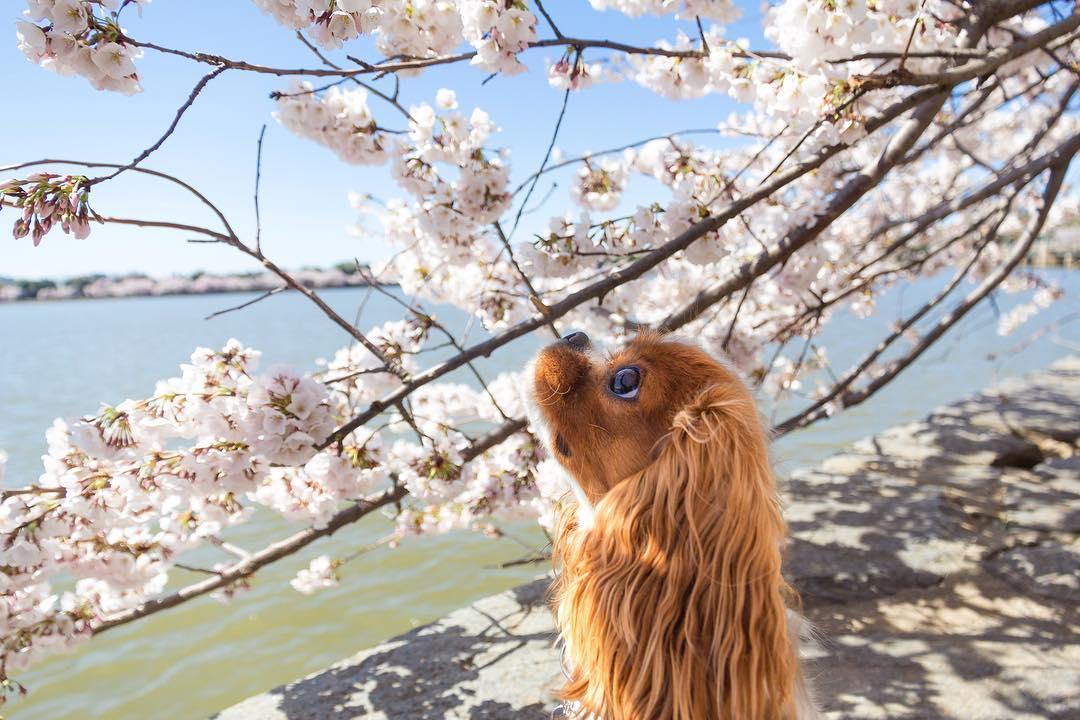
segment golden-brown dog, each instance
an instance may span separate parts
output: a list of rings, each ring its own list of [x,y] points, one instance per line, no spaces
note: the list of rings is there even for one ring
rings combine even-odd
[[[560,693],[573,717],[609,720],[788,720],[815,716],[806,696],[797,658],[798,628],[789,625],[788,606],[797,599],[780,573],[785,530],[768,456],[767,437],[751,394],[734,372],[696,347],[646,334],[609,358],[595,355],[584,333],[574,333],[541,351],[533,367],[534,409],[552,452],[576,482],[577,502],[564,511],[553,553],[561,570],[554,597],[558,628],[567,654],[568,681]]]

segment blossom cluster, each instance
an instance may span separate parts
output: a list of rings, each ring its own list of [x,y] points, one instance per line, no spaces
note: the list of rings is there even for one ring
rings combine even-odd
[[[504,1],[484,0],[255,0],[257,6],[274,17],[277,22],[292,29],[307,29],[313,40],[323,48],[334,49],[362,35],[374,36],[379,51],[387,57],[428,58],[449,54],[465,40],[475,48],[476,54],[473,63],[484,69],[514,74],[524,69],[515,56],[536,40],[536,19],[523,0]]]
[[[378,50],[388,57],[426,57],[446,54],[461,43],[461,20],[454,3],[447,0],[254,0],[256,5],[283,26],[296,30],[306,29],[315,42],[325,49],[340,48],[344,43],[363,35],[375,36]]]
[[[619,203],[628,179],[629,171],[628,162],[610,159],[591,161],[586,159],[578,170],[571,192],[574,201],[590,211],[612,211]],[[630,151],[624,154],[625,161],[633,161],[634,154]]]
[[[343,90],[334,86],[323,94],[316,94],[311,83],[299,81],[292,84],[287,92],[277,94],[277,111],[274,115],[282,125],[296,134],[314,141],[332,150],[340,159],[351,164],[376,165],[386,162],[390,142],[376,124],[367,104],[367,91],[361,88]]]
[[[314,594],[320,590],[335,586],[340,583],[336,570],[340,563],[325,555],[320,555],[311,561],[308,567],[300,570],[294,579],[289,582],[295,590],[304,594]]]
[[[526,3],[521,0],[509,2],[502,0],[458,0],[461,13],[464,38],[475,48],[477,54],[471,63],[483,69],[512,75],[524,71],[524,66],[517,60],[517,54],[537,40],[536,27],[536,18],[527,8]]]
[[[18,671],[43,654],[72,647],[103,620],[164,592],[171,568],[183,554],[211,540],[219,545],[221,532],[250,519],[258,506],[322,529],[345,504],[386,488],[390,482],[407,487],[415,501],[397,517],[397,536],[475,526],[494,516],[551,516],[556,495],[544,496],[533,473],[544,452],[527,432],[466,461],[469,439],[457,428],[471,423],[495,424],[510,414],[523,414],[516,375],[493,379],[485,393],[458,383],[431,384],[411,397],[409,417],[399,414],[379,429],[360,428],[331,444],[324,442],[351,413],[401,384],[400,374],[414,372],[434,319],[386,323],[367,332],[379,355],[357,345],[341,349],[314,377],[281,366],[257,373],[259,353],[232,340],[220,350],[196,349],[180,375],[158,383],[151,397],[102,408],[97,414],[70,421],[57,420],[49,431],[43,474],[34,486],[4,496],[0,506],[0,569],[0,668]],[[323,556],[299,573],[292,585],[305,594],[335,584],[341,562]],[[0,452],[0,474],[7,456]]]
[[[511,197],[508,187],[510,169],[505,152],[486,147],[488,141],[497,128],[486,112],[477,108],[467,115],[459,110],[455,92],[443,89],[437,93],[437,108],[425,103],[410,107],[409,134],[398,143],[391,165],[392,176],[409,198],[390,200],[380,218],[387,240],[406,251],[396,254],[385,269],[386,277],[396,280],[406,292],[428,300],[454,303],[478,315],[488,328],[504,327],[524,317],[529,311],[508,294],[516,285],[505,249],[492,226],[509,209]]]
[[[1015,330],[1037,314],[1041,310],[1047,308],[1054,302],[1062,297],[1063,293],[1059,288],[1051,287],[1040,287],[1033,295],[1030,301],[1019,304],[1008,312],[1001,315],[998,320],[997,333],[1002,336],[1011,335]]]
[[[141,91],[140,81],[134,62],[141,54],[141,50],[126,40],[118,22],[119,0],[27,0],[24,15],[30,19],[17,22],[18,49],[31,61],[62,75],[78,75],[84,77],[97,89],[131,94]],[[135,0],[136,4],[147,4],[151,0]]]
[[[65,234],[70,234],[79,239],[85,239],[90,234],[90,219],[101,221],[100,217],[90,208],[89,199],[91,185],[85,176],[61,176],[50,173],[35,173],[24,179],[16,179],[0,182],[0,208],[9,205],[22,211],[21,216],[15,220],[12,232],[16,240],[31,235],[33,243],[36,247],[53,227],[60,227]]]
[[[647,13],[657,15],[675,13],[681,17],[690,18],[699,17],[723,23],[728,23],[738,19],[740,14],[736,4],[729,0],[590,0],[590,4],[597,10],[615,9],[634,18]]]
[[[551,86],[563,90],[582,90],[590,87],[596,82],[605,78],[603,66],[599,63],[586,63],[581,52],[569,48],[558,61],[553,63],[548,60],[548,81]]]
[[[151,398],[102,408],[97,414],[69,422],[58,419],[47,433],[48,447],[42,476],[29,491],[5,495],[0,505],[0,532],[6,539],[0,549],[0,602],[6,610],[0,620],[0,668],[21,669],[43,652],[69,646],[88,634],[96,619],[134,606],[164,590],[169,566],[176,556],[251,514],[246,500],[277,473],[276,463],[306,464],[338,420],[326,387],[312,379],[279,367],[261,375],[254,374],[258,354],[233,341],[220,351],[197,349],[181,376],[160,382]],[[72,589],[53,593],[50,583],[66,576],[76,580]]]

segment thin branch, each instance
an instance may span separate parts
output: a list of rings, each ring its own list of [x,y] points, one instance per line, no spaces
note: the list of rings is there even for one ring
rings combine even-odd
[[[219,243],[230,243],[230,236],[199,226],[167,221],[159,221],[108,216],[98,216],[101,222],[112,224],[128,225],[140,227],[151,227],[178,230],[207,236],[210,242]]]
[[[542,175],[556,143],[559,131],[561,127],[566,111],[571,90],[568,88],[564,93],[560,111],[552,133],[550,141],[539,169],[533,176],[532,182],[525,196],[520,205],[508,237],[512,237],[516,230],[520,221],[522,214],[538,182],[540,175]]]
[[[508,238],[502,228],[501,224],[496,220],[493,225],[505,251],[508,255],[510,262],[529,291],[531,300],[538,310],[543,314],[545,307],[541,295],[536,291],[529,278],[519,264],[514,254]],[[548,326],[556,339],[561,337],[553,321]]]
[[[228,243],[257,260],[268,270],[282,280],[291,288],[301,293],[317,306],[325,315],[370,352],[392,373],[404,381],[408,380],[408,374],[400,364],[391,361],[383,351],[353,325],[343,318],[335,311],[314,291],[298,281],[290,274],[279,267],[262,253],[248,247],[235,238],[231,238]]]
[[[245,559],[249,558],[252,554],[252,553],[240,547],[230,543],[216,536],[211,536],[209,539],[211,543],[232,555]]]
[[[124,172],[135,167],[159,148],[173,134],[186,111],[192,106],[199,95],[209,82],[227,70],[227,67],[218,67],[200,79],[191,92],[186,100],[177,111],[171,123],[162,136],[152,145],[146,149],[128,164],[121,166],[110,174],[89,180],[88,185],[92,185],[112,179]]]
[[[909,56],[910,49],[918,28],[922,20],[922,16],[926,4],[926,0],[922,0],[916,17],[912,25],[912,28],[899,61],[898,71],[903,71],[904,67]]]
[[[541,552],[511,561],[505,562],[494,567],[498,569],[506,569],[520,566],[547,563],[551,561],[552,557],[550,553],[545,553]]]
[[[721,348],[726,351],[731,339],[740,313],[754,283],[750,282],[746,287],[733,314],[722,344]]]
[[[349,77],[367,74],[386,73],[408,70],[417,70],[429,67],[460,62],[472,59],[477,53],[471,52],[389,63],[379,66],[369,66],[358,69],[280,68],[231,59],[215,54],[200,52],[193,52],[165,47],[154,43],[123,36],[123,43],[185,58],[200,63],[235,70],[280,76]]]
[[[17,488],[0,490],[0,502],[16,496],[23,495],[35,495],[50,494],[55,495],[66,496],[66,488],[52,488],[35,485],[31,485]]]
[[[545,9],[541,0],[535,0],[535,4],[557,38],[562,39],[565,37],[559,29],[546,9]]]
[[[887,60],[898,60],[904,57],[915,59],[961,59],[982,57],[986,54],[984,50],[965,48],[945,48],[931,51],[909,51],[904,52],[886,51],[876,51],[866,52],[838,59],[826,60],[829,64],[840,65],[866,60],[882,59]]]
[[[654,136],[615,147],[561,161],[548,166],[541,171],[534,173],[526,178],[512,191],[511,195],[515,196],[538,177],[571,165],[594,158],[622,152],[626,150],[638,147],[657,140],[671,139],[682,135],[701,134],[721,134],[720,130],[716,128],[699,128],[695,129],[687,129],[663,135]]]
[[[261,173],[262,154],[263,140],[267,126],[264,122],[258,136],[257,147],[256,167],[254,193],[254,205],[256,224],[256,231],[255,246],[257,252],[261,252],[261,221],[259,201],[259,193]]]
[[[353,75],[343,80],[350,80],[358,86],[385,101],[401,113],[411,122],[415,122],[408,110],[397,101],[397,91],[394,96],[389,96],[374,86],[363,82]],[[298,30],[296,36],[316,57],[328,67],[340,70],[340,66],[331,61]],[[360,64],[356,59],[349,56],[351,60]]]
[[[234,70],[279,76],[352,77],[363,75],[373,75],[377,78],[402,71],[414,71],[441,65],[453,64],[471,60],[477,55],[476,51],[429,57],[412,57],[401,59],[388,58],[385,62],[374,64],[351,58],[361,66],[355,69],[337,68],[282,68],[232,59],[216,54],[171,48],[122,35],[119,40],[130,45],[185,58],[200,63]],[[607,40],[560,36],[553,39],[539,40],[529,45],[526,49],[557,47],[567,47],[581,51],[588,48],[606,49],[637,55],[690,59],[702,59],[707,55],[701,50],[679,50],[667,48],[638,46]],[[745,50],[733,44],[729,51],[736,58],[790,60],[789,56],[781,52]]]
[[[183,563],[175,562],[172,566],[189,572],[190,572],[215,576],[220,576],[220,571],[188,565]]]
[[[703,26],[700,16],[695,15],[695,21],[699,36],[702,52],[705,56],[709,56],[711,51]]]
[[[217,311],[205,316],[204,320],[209,320],[219,316],[246,308],[288,289],[287,286],[280,286],[267,291],[252,299],[234,306]]]

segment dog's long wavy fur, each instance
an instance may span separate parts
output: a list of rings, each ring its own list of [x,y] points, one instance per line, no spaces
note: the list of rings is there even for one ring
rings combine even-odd
[[[638,362],[649,363],[649,352],[662,345],[664,356],[646,368],[643,384],[679,366],[679,354],[698,364],[687,371],[701,377],[672,379],[657,401],[676,404],[665,415],[666,430],[652,448],[645,448],[646,465],[603,489],[582,465],[588,458],[560,458],[597,504],[590,527],[579,527],[575,503],[566,506],[553,546],[558,575],[553,598],[558,627],[567,652],[569,679],[560,692],[573,717],[609,720],[789,720],[813,717],[797,659],[798,629],[788,617],[798,598],[781,575],[781,555],[786,530],[769,461],[768,439],[750,392],[735,375],[697,349],[650,337],[637,342]],[[557,348],[546,369],[579,384],[609,372],[626,358],[614,358],[604,367],[566,371],[575,358]],[[544,412],[553,432],[578,431],[555,407]],[[658,422],[648,408],[641,408],[642,422]],[[570,448],[584,444],[577,438],[567,441]]]

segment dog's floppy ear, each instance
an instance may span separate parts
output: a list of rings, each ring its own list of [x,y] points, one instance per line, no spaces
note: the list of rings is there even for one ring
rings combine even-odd
[[[563,531],[556,542],[556,556],[565,566],[557,592],[558,622],[569,653],[570,680],[561,693],[586,718],[592,713],[608,720],[786,720],[793,717],[798,673],[796,652],[788,632],[785,601],[790,591],[781,575],[781,550],[785,531],[767,452],[767,439],[751,396],[740,383],[730,382],[707,389],[675,417],[672,428],[655,463],[616,485],[597,506],[595,524],[588,532]]]

